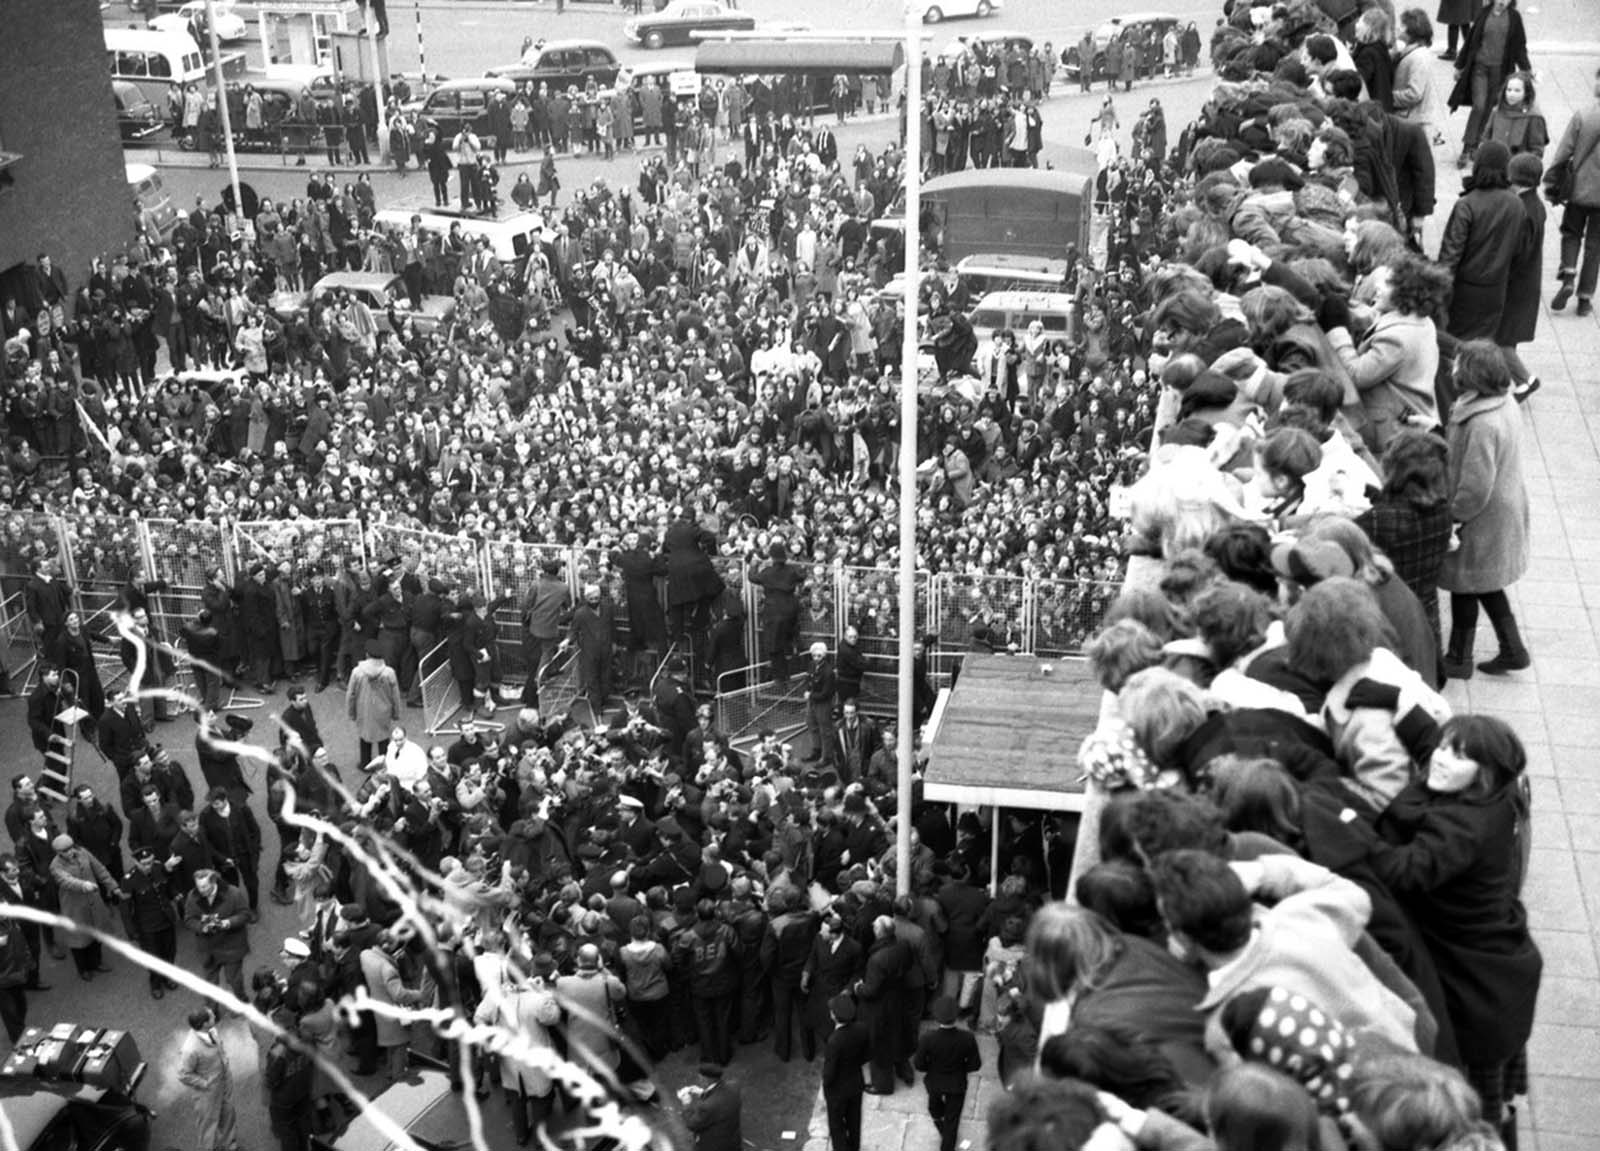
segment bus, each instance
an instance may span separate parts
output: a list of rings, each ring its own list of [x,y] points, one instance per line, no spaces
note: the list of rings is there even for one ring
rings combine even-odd
[[[127,81],[138,87],[146,100],[165,113],[174,106],[173,92],[189,84],[210,87],[214,76],[199,48],[190,36],[183,32],[109,28],[104,31],[108,64],[113,79]],[[243,75],[245,58],[241,52],[223,53],[222,61],[224,76],[234,80]]]

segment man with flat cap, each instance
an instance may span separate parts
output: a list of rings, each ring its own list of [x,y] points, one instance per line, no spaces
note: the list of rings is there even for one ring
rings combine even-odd
[[[862,1105],[864,1090],[862,1071],[870,1059],[870,1041],[867,1028],[858,1021],[855,1001],[849,994],[838,994],[827,1005],[834,1027],[825,1042],[822,1081],[832,1151],[860,1151]]]
[[[682,1089],[680,1096],[684,1103],[683,1116],[685,1124],[694,1135],[696,1151],[743,1151],[741,1115],[742,1111],[742,1095],[737,1085],[726,1079],[723,1065],[712,1062],[702,1062],[698,1069],[705,1086],[691,1085]]]
[[[924,1073],[924,1085],[927,1091],[929,1112],[940,1134],[941,1151],[955,1151],[960,1121],[968,1088],[968,1077],[981,1069],[982,1061],[977,1042],[973,1034],[957,1025],[957,1004],[950,996],[941,996],[933,1003],[932,1014],[937,1027],[921,1035],[913,1061],[914,1068]]]

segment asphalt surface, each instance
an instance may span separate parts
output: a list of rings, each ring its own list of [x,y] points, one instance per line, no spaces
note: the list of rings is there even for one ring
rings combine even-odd
[[[136,1097],[156,1111],[152,1147],[158,1151],[194,1149],[195,1118],[186,1090],[175,1078],[177,1055],[195,997],[186,992],[169,992],[160,1002],[150,997],[146,975],[126,958],[107,956],[112,972],[82,983],[70,958],[55,960],[44,954],[41,979],[51,989],[28,994],[29,1025],[68,1022],[84,1026],[121,1028],[132,1033],[150,1070]],[[729,1073],[742,1084],[746,1100],[745,1137],[756,1151],[799,1149],[819,1086],[820,1062],[779,1064],[767,1042],[738,1049]],[[252,953],[245,963],[246,985],[252,972],[277,965],[280,943],[300,929],[293,908],[279,906],[266,897],[278,839],[265,811],[265,787],[259,764],[246,769],[252,788],[251,807],[263,829],[261,922],[248,928]],[[241,1145],[247,1151],[272,1147],[258,1069],[258,1050],[247,1024],[234,1019],[222,1028],[234,1075]],[[37,774],[40,763],[26,735],[25,701],[0,699],[0,778],[8,780],[21,773]],[[354,731],[344,717],[344,691],[332,687],[311,697],[321,733],[348,780],[357,755]],[[185,767],[197,792],[203,790],[194,750],[194,722],[187,717],[160,724],[151,739],[168,747]],[[116,771],[86,744],[80,744],[74,780],[91,783],[101,797],[119,808]],[[656,1071],[667,1092],[696,1079],[697,1049],[693,1046],[665,1060]],[[265,747],[276,743],[271,716],[285,705],[281,689],[260,709],[242,713],[256,721],[248,740]],[[200,971],[193,938],[180,930],[177,963],[190,971]],[[510,1119],[494,1098],[486,1109],[486,1121],[509,1132]],[[384,1084],[375,1078],[356,1081],[363,1090],[375,1094]],[[411,711],[406,719],[421,725],[421,712]],[[6,653],[7,667],[20,662],[15,653]]]

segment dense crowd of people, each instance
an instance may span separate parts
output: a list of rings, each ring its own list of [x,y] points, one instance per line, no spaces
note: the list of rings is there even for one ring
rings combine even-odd
[[[1002,330],[981,348],[935,252],[914,312],[933,353],[919,436],[921,554],[937,571],[1122,580],[1087,654],[1105,694],[1100,725],[1081,747],[1085,817],[960,813],[913,792],[910,877],[896,874],[897,734],[862,713],[859,625],[805,658],[806,739],[736,748],[673,660],[649,695],[627,680],[591,693],[599,725],[539,712],[537,673],[504,731],[473,724],[432,745],[407,723],[419,622],[457,634],[463,699],[497,701],[489,605],[426,555],[367,569],[219,572],[185,641],[225,676],[294,670],[280,635],[297,619],[317,688],[342,679],[358,747],[327,745],[300,684],[262,749],[276,861],[250,808],[248,724],[202,707],[195,746],[201,789],[135,697],[89,701],[82,622],[48,555],[26,591],[49,669],[28,708],[36,747],[51,748],[68,667],[121,780],[119,805],[80,787],[65,812],[42,806],[31,777],[14,781],[0,897],[104,919],[103,892],[141,948],[170,958],[179,924],[197,935],[205,974],[267,1011],[289,1036],[261,1042],[273,1124],[287,1149],[341,1120],[338,1089],[303,1052],[394,1079],[410,1046],[450,1052],[431,1028],[387,1009],[445,1005],[649,1094],[650,1063],[692,1045],[709,1085],[684,1093],[683,1120],[704,1149],[736,1145],[739,1047],[770,1041],[780,1060],[821,1058],[831,1140],[858,1149],[862,1096],[923,1080],[947,1151],[978,1059],[962,1024],[997,1035],[1005,1092],[987,1115],[994,1148],[1156,1147],[1513,1149],[1543,964],[1520,898],[1532,825],[1523,743],[1503,720],[1451,712],[1445,680],[1522,671],[1534,660],[1505,595],[1528,565],[1519,401],[1538,389],[1515,352],[1532,337],[1544,220],[1538,147],[1479,137],[1436,257],[1418,250],[1435,198],[1429,121],[1371,69],[1389,34],[1372,7],[1338,25],[1315,4],[1233,5],[1209,45],[1220,83],[1170,150],[1147,118],[1140,147],[1107,165],[1104,264],[1068,252],[1081,323],[1066,341]],[[9,342],[12,497],[23,505],[157,516],[345,516],[612,551],[631,625],[648,650],[683,632],[713,634],[729,610],[714,555],[744,557],[766,596],[765,635],[783,677],[807,593],[795,557],[884,565],[894,558],[896,348],[910,309],[886,291],[896,252],[869,227],[892,203],[902,150],[827,159],[798,131],[785,151],[687,174],[650,159],[635,189],[598,182],[546,214],[547,246],[517,279],[417,231],[397,238],[420,285],[454,290],[457,322],[424,335],[398,303],[381,319],[337,296],[255,347],[278,276],[270,227],[246,250],[225,218],[199,210],[169,258],[144,252],[78,295],[42,260],[38,300],[7,301],[41,329]],[[112,369],[53,312],[74,303],[73,326],[115,307],[173,317],[148,336],[207,365],[242,356],[247,380],[212,391]],[[470,1060],[475,1088],[502,1087],[519,1137],[574,1118],[577,1097],[535,1060],[482,1050]],[[553,567],[518,602],[533,666],[602,625],[598,592],[578,605]],[[0,1005],[15,1036],[45,948],[70,947],[86,981],[103,966],[89,935],[0,932]],[[214,1013],[192,1016],[182,1080],[206,1102],[198,1146],[226,1144]],[[1546,191],[1585,221],[1600,127],[1586,109],[1561,138]],[[89,450],[70,420],[55,451],[41,438],[59,391],[80,402],[114,459],[97,473],[38,459]],[[242,973],[261,888],[300,917],[276,967]],[[323,214],[363,218],[358,186],[263,209],[299,243]],[[536,281],[573,314],[562,336],[527,332],[525,317],[476,297],[519,303]],[[150,581],[135,569],[122,578],[127,662],[147,649]],[[1433,31],[1416,9],[1401,12],[1400,68]],[[1007,651],[1004,611],[975,625],[973,643]],[[222,338],[194,341],[175,285]],[[1111,484],[1130,484],[1127,532],[1109,509]],[[348,1019],[333,1005],[362,990],[375,1006]],[[396,889],[375,846],[404,848]],[[1480,605],[1497,647],[1477,663]],[[149,684],[172,674],[156,653],[141,663]]]

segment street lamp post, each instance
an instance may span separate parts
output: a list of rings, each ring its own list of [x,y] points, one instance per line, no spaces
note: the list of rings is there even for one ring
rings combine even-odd
[[[237,163],[221,58],[220,42],[216,29],[216,16],[214,0],[206,0],[205,6],[208,37],[215,80],[217,104],[224,138],[225,152],[234,201],[234,208],[241,221],[245,221],[245,212],[241,194]]]

